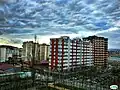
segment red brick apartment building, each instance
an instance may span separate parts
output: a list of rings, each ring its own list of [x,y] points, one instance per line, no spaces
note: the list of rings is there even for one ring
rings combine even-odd
[[[82,39],[85,40],[90,40],[92,44],[92,52],[93,60],[93,64],[98,67],[100,66],[101,67],[106,67],[107,66],[108,58],[108,38],[101,37],[95,36],[90,36]]]

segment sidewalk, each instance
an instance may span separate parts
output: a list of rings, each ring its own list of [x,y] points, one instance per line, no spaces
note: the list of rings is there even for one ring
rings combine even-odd
[[[54,83],[49,83],[48,86],[59,90],[70,90],[65,88],[62,87],[59,87],[52,84]]]

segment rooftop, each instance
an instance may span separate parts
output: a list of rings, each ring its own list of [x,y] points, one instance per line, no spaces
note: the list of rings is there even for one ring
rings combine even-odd
[[[0,45],[0,49],[1,47],[8,48],[18,48],[18,47],[7,45]]]
[[[44,43],[42,44],[39,45],[50,46],[48,44]]]
[[[8,69],[12,68],[14,67],[10,64],[2,63],[0,63],[0,70],[3,70],[4,71]]]
[[[85,37],[82,39],[92,39],[96,38],[107,39],[107,38],[102,37],[94,35],[92,36]]]

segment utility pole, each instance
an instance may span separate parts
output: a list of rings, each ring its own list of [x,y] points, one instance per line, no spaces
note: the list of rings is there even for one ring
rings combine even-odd
[[[35,38],[35,42],[33,42],[33,45],[32,56],[33,54],[32,58],[33,56],[32,61],[32,77],[33,83],[32,84],[34,88],[35,78],[35,72],[34,67],[35,61],[35,57],[36,49],[35,51],[36,47],[36,40],[37,36],[35,34],[34,40]]]

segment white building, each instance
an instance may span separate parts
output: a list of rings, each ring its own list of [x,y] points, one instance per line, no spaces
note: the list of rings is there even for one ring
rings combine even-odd
[[[82,40],[82,66],[92,66],[93,64],[93,57],[92,44],[89,40]]]
[[[39,47],[40,49],[40,60],[48,60],[49,58],[49,51],[50,53],[49,49],[50,49],[49,45],[48,45],[44,43],[42,45],[41,43]]]
[[[37,43],[32,42],[34,41],[26,41],[28,42],[23,42],[22,48],[23,46],[22,53],[23,58],[24,56],[24,61],[32,61],[33,57],[33,53],[35,55],[34,59],[36,60],[34,61],[39,61],[39,51],[40,53],[39,48],[39,44]],[[35,50],[34,51],[34,49],[35,49]]]
[[[91,46],[89,45],[92,45],[88,43],[90,42],[85,41],[83,42],[80,38],[76,38],[71,40],[68,36],[63,36],[59,38],[51,38],[50,41],[50,52],[49,67],[52,70],[62,70],[60,71],[67,70],[73,70],[80,67],[81,65],[90,66],[92,65],[91,59],[90,54],[91,56],[91,51],[87,53],[90,53],[86,55],[90,55],[88,56],[83,55],[82,53],[86,52],[82,50],[84,50],[84,49],[89,50],[87,49],[91,50]],[[84,45],[88,46],[85,48],[85,47],[83,48],[84,44],[82,43],[87,43]]]
[[[11,46],[5,45],[0,45],[0,62],[3,62],[8,61],[8,58],[13,56],[14,55],[19,55],[19,48]]]
[[[22,53],[22,57],[24,57],[24,60],[27,61],[31,61],[32,57],[33,44],[33,41],[28,41],[30,42],[23,42],[22,48],[23,46]]]

